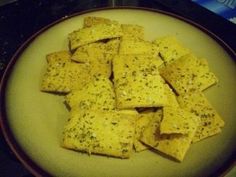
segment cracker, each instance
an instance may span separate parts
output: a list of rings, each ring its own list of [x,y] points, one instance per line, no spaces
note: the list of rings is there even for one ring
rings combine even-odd
[[[71,57],[71,61],[72,60],[77,62],[86,63],[90,62],[90,56],[89,49],[93,49],[97,52],[101,52],[101,53],[103,52],[104,44],[103,42],[97,42],[89,44],[88,44],[80,47],[76,49],[76,50]]]
[[[163,110],[163,117],[162,121],[160,125],[160,133],[163,134],[188,134],[196,129],[196,124],[199,124],[200,120],[199,119],[196,115],[185,110],[180,108],[166,107],[164,107]]]
[[[155,40],[154,41],[153,43],[157,45],[159,50],[159,54],[166,64],[170,63],[189,53],[190,53],[190,50],[186,48],[177,40],[175,36],[164,36],[166,37],[162,37]]]
[[[90,63],[89,61],[90,69],[91,69],[90,74],[93,76],[104,76],[108,78],[111,76],[111,63],[110,59],[106,54],[94,51],[90,56]]]
[[[108,39],[120,37],[123,35],[121,27],[119,24],[99,24],[91,27],[85,28],[80,29],[69,34],[68,38],[70,43],[70,48],[72,51],[81,46],[98,41],[105,40],[103,39]]]
[[[198,90],[202,91],[209,87],[218,82],[218,81],[215,75],[211,72],[209,70],[206,60],[203,63],[203,59],[200,60],[193,55],[192,54],[188,54],[173,62],[168,65],[167,66],[160,69],[160,73],[163,78],[173,87],[178,94],[183,94],[187,92]]]
[[[55,62],[58,64],[63,64],[69,61],[70,61],[71,55],[69,51],[57,51],[59,52],[54,52],[47,55],[46,56],[47,63],[52,64]]]
[[[129,55],[138,54],[142,54],[151,55],[157,57],[158,55],[158,50],[157,46],[148,41],[140,40],[136,41],[138,40],[122,39],[120,43],[119,54],[123,55],[124,54],[131,54]]]
[[[159,62],[156,58],[151,55],[118,55],[114,57],[113,62],[113,68],[114,76],[115,80],[117,78],[123,77],[130,76],[134,77],[139,75],[143,76],[150,75],[159,75],[159,73],[158,68],[160,63]]]
[[[141,137],[140,138],[141,142],[143,142],[143,143],[152,147],[153,147],[157,146],[158,142],[156,139],[157,134],[159,134],[158,136],[160,135],[159,130],[160,125],[163,115],[163,113],[161,109],[156,111],[152,119],[149,123],[145,128],[142,133]]]
[[[120,40],[118,39],[112,39],[105,43],[103,42],[97,42],[85,45],[78,48],[76,50],[73,54],[71,58],[71,60],[78,62],[85,63],[89,63],[94,55],[94,53],[101,55],[102,54],[104,55],[104,59],[107,60],[112,61],[114,55],[118,53],[119,46]]]
[[[129,108],[142,107],[156,107],[163,106],[167,104],[167,99],[164,92],[164,84],[159,74],[157,69],[158,65],[157,66],[156,60],[149,56],[141,55],[123,55],[121,56],[116,56],[113,61],[114,81],[115,90],[117,102],[117,107],[121,109]]]
[[[104,53],[108,53],[107,54],[109,53],[112,54],[118,54],[119,47],[120,45],[120,39],[118,38],[113,38],[115,39],[110,39],[109,41],[105,43],[104,52]]]
[[[41,90],[43,91],[61,93],[67,93],[71,91],[72,89],[81,87],[88,82],[88,81],[90,77],[89,70],[88,66],[83,64],[79,64],[72,62],[68,59],[69,55],[65,55],[64,59],[63,56],[58,53],[56,55],[54,54],[50,54],[50,58],[48,55],[47,60],[48,62],[47,69],[43,77],[41,85]]]
[[[178,108],[179,106],[176,95],[175,94],[168,84],[164,84],[165,94],[167,97],[168,102],[168,106],[174,107]]]
[[[111,76],[111,64],[110,62],[106,63],[105,63],[98,61],[95,60],[90,63],[91,70],[90,74],[92,75],[90,76],[104,76],[108,78]]]
[[[90,109],[95,110],[114,110],[115,108],[115,95],[114,93],[112,84],[108,78],[104,77],[96,77],[87,84],[82,88],[80,89],[74,90],[67,95],[66,98],[66,102],[70,107],[71,108]]]
[[[198,125],[196,123],[195,128],[194,130],[194,128],[187,134],[181,135],[183,134],[160,134],[160,127],[162,116],[162,112],[158,111],[154,117],[154,118],[145,129],[141,138],[141,141],[146,144],[159,151],[177,160],[178,161],[183,161],[184,158],[190,146],[191,142],[196,130]]]
[[[115,83],[115,90],[117,102],[117,107],[121,109],[140,107],[161,107],[167,105],[168,103],[166,96],[164,92],[164,87],[162,82],[158,75],[154,76],[148,75],[144,77],[140,76],[138,76],[131,78],[121,78],[116,80]]]
[[[154,112],[145,112],[140,114],[139,113],[138,118],[136,122],[135,134],[134,147],[136,152],[138,152],[148,149],[149,147],[144,144],[140,141],[140,139],[145,128],[153,118],[154,114]]]
[[[132,150],[134,136],[135,130],[135,116],[127,114],[122,114],[114,111],[108,112],[79,110],[77,113],[73,113],[67,124],[64,129],[62,146],[69,149],[72,149],[84,152],[98,154],[123,158],[129,158],[131,154]]]
[[[159,144],[155,147],[154,148],[167,155],[175,159],[180,162],[182,162],[189,148],[190,148],[191,142],[195,132],[191,132],[190,134],[186,135],[181,135],[177,134],[169,135],[166,134],[161,136],[158,135],[156,136],[158,143]]]
[[[124,39],[131,40],[144,40],[144,27],[142,26],[137,25],[133,24],[121,24],[121,27],[123,31],[123,35],[122,37],[123,41]]]
[[[196,142],[219,133],[221,132],[221,128],[225,125],[223,120],[204,95],[203,93],[197,91],[195,92],[186,94],[178,96],[178,101],[181,107],[193,113],[200,118],[200,124],[193,139],[193,142]]]
[[[104,46],[100,47],[98,46],[102,46],[100,44],[96,44],[97,45],[92,45],[88,47],[87,46],[86,52],[77,50],[81,48],[78,48],[75,53],[72,57],[72,60],[74,60],[78,62],[87,63],[90,69],[90,74],[91,76],[98,75],[106,76],[108,79],[111,75],[111,60],[113,59],[114,55],[115,54],[105,53],[104,54],[102,47],[104,48]],[[96,43],[92,43],[94,44]]]
[[[107,18],[100,17],[88,16],[84,18],[84,28],[89,27],[100,24],[110,24],[115,23],[119,24],[118,23],[117,21],[113,21]]]

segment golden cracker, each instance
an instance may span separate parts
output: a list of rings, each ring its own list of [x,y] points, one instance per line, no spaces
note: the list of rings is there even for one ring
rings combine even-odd
[[[98,154],[123,158],[129,158],[131,154],[132,150],[134,136],[135,130],[135,117],[131,115],[118,113],[114,111],[108,112],[82,110],[78,110],[76,114],[75,111],[72,116],[67,123],[64,129],[63,136],[63,141],[62,146],[69,149],[72,149],[84,152]]]
[[[181,107],[193,113],[200,118],[200,124],[193,139],[193,142],[196,142],[219,133],[221,132],[221,128],[225,125],[223,120],[204,95],[204,94],[198,91],[195,92],[186,94],[178,96],[178,101]]]
[[[66,96],[66,103],[72,108],[88,109],[95,110],[114,110],[115,108],[115,95],[113,90],[113,86],[109,79],[105,77],[96,77],[87,84],[83,86],[83,88],[74,90],[67,95]]]
[[[153,43],[157,45],[159,50],[159,54],[166,64],[170,63],[189,53],[190,53],[190,50],[185,47],[179,42],[175,36],[164,36],[166,37],[162,37],[155,40],[154,41]]]
[[[218,81],[216,77],[213,73],[209,71],[209,69],[207,65],[202,66],[202,59],[200,60],[193,55],[192,54],[188,54],[162,68],[159,70],[161,75],[175,90],[178,94],[183,94],[187,92],[191,92],[197,90],[198,90],[202,91],[216,83]]]
[[[76,49],[81,46],[98,41],[100,41],[106,39],[110,39],[120,37],[123,35],[121,27],[119,24],[99,24],[91,27],[85,28],[80,29],[69,34],[68,38],[70,43],[70,48],[72,51]]]
[[[142,136],[141,139],[142,142],[163,153],[179,161],[183,161],[184,158],[190,146],[191,142],[196,130],[198,125],[196,123],[195,129],[194,129],[189,133],[185,135],[177,134],[160,134],[160,127],[162,116],[163,116],[161,111],[158,111],[154,117],[154,118],[149,124],[144,131]]]
[[[84,28],[89,27],[91,27],[95,25],[102,24],[110,24],[115,23],[119,24],[117,23],[119,22],[111,20],[107,18],[99,17],[92,16],[88,16],[84,18]]]

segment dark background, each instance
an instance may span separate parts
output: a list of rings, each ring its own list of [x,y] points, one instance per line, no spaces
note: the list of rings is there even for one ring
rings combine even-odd
[[[217,15],[205,9],[190,1],[184,0],[132,0],[129,1],[125,0],[116,1],[108,0],[59,0],[55,1],[51,0],[0,0],[0,77],[1,77],[8,63],[13,55],[23,42],[33,34],[45,26],[56,20],[68,15],[85,10],[104,7],[127,6],[146,7],[163,10],[180,15],[200,24],[215,34],[222,39],[236,52],[236,25]],[[2,133],[0,131],[0,177],[32,177],[32,175],[23,167],[10,150],[3,137]]]

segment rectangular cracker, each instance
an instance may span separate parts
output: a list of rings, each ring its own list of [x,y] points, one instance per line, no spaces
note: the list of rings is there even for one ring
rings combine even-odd
[[[105,40],[103,39],[108,39],[120,37],[123,35],[121,27],[119,24],[99,24],[91,27],[85,28],[80,29],[69,34],[68,38],[70,43],[70,48],[72,51],[76,49],[81,46],[98,41]]]
[[[163,134],[188,134],[196,130],[196,124],[199,124],[200,120],[195,114],[191,113],[190,112],[180,108],[168,107],[164,107],[163,110],[163,117],[162,121],[160,125],[160,133]]]
[[[131,55],[136,54],[142,54],[151,55],[155,57],[159,56],[158,55],[158,50],[157,46],[148,41],[140,40],[134,40],[126,39],[122,39],[120,43],[119,54],[121,55],[125,55],[127,54]]]
[[[119,22],[111,20],[107,18],[99,17],[92,16],[88,16],[84,18],[84,28],[89,27],[100,24],[108,24],[115,23],[119,24],[117,23]]]
[[[209,70],[206,60],[203,63],[203,59],[199,59],[194,56],[195,55],[189,54],[188,54],[173,62],[167,65],[166,67],[160,68],[160,73],[163,78],[173,87],[178,94],[183,94],[187,92],[191,92],[197,90],[203,91],[204,90],[209,87],[218,82],[218,80],[215,75],[211,72]]]
[[[104,77],[97,77],[93,79],[82,88],[71,91],[65,98],[66,102],[69,106],[71,108],[89,109],[94,110],[114,110],[115,108],[115,94],[113,90],[113,86],[111,82],[108,78]]]
[[[157,46],[159,50],[159,54],[166,64],[170,63],[176,60],[185,55],[190,53],[190,50],[183,46],[180,41],[179,42],[175,36],[164,36],[166,37],[161,37],[156,39],[153,43]]]
[[[154,112],[143,112],[145,113],[138,114],[138,119],[136,121],[135,135],[134,146],[136,152],[138,152],[148,149],[149,147],[144,144],[140,141],[140,139],[145,128],[153,118],[154,114]]]
[[[167,104],[167,99],[164,92],[164,84],[161,77],[158,72],[157,67],[158,69],[158,64],[156,60],[149,56],[141,55],[121,55],[115,57],[113,61],[114,83],[117,102],[117,107],[121,109],[140,107],[156,107],[163,106]]]
[[[221,132],[221,128],[225,125],[223,120],[207,99],[204,95],[204,94],[198,91],[195,92],[181,95],[177,98],[179,103],[182,108],[187,110],[193,113],[200,118],[200,124],[193,139],[193,142],[196,142],[219,133]]]
[[[70,55],[66,55],[64,52],[62,56],[60,52],[58,53],[54,53],[47,56],[47,59],[48,63],[46,72],[44,74],[41,85],[41,91],[53,92],[60,93],[66,93],[70,92],[73,88],[77,88],[81,87],[86,83],[87,83],[90,78],[89,69],[87,65],[75,63],[70,61],[69,58]]]
[[[131,24],[121,24],[121,27],[123,31],[123,34],[122,39],[125,40],[144,40],[144,27],[139,25]]]
[[[77,113],[75,111],[72,115],[64,129],[62,146],[69,149],[72,149],[84,152],[98,154],[123,158],[129,158],[131,154],[132,150],[133,143],[135,130],[135,116],[127,114],[124,114],[114,111],[109,112],[105,111],[98,111],[78,110]]]
[[[46,71],[43,76],[43,78],[41,84],[41,91],[56,92],[65,92],[65,93],[70,91],[70,88],[68,87],[68,83],[66,83],[62,82],[66,76],[65,71],[65,67],[64,67],[66,63],[70,62],[70,58],[71,56],[69,52],[67,51],[57,51],[59,52],[54,52],[47,55],[46,56],[47,63],[47,67]],[[60,72],[63,71],[65,72]]]
[[[144,76],[149,75],[159,75],[158,66],[159,68],[160,64],[158,60],[156,60],[156,58],[151,55],[116,55],[113,60],[113,68],[114,76],[115,80],[117,78],[129,76],[131,75],[133,77],[140,75]]]
[[[184,135],[180,134],[160,134],[160,127],[162,116],[162,111],[158,111],[154,117],[154,118],[149,124],[144,131],[142,136],[141,139],[142,142],[163,153],[176,160],[182,162],[190,146],[191,142],[196,130],[198,125],[195,126],[195,129],[188,134]]]

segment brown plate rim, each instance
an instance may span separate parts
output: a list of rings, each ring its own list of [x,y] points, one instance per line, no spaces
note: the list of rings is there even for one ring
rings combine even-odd
[[[117,7],[106,7],[87,10],[80,12],[78,12],[68,16],[66,16],[53,22],[41,29],[30,37],[20,46],[11,59],[5,70],[1,81],[0,90],[0,124],[1,130],[6,141],[12,151],[22,164],[34,175],[38,177],[47,177],[52,176],[29,158],[17,142],[9,126],[7,115],[5,107],[5,97],[7,82],[14,68],[15,64],[22,53],[30,44],[37,37],[48,29],[59,23],[69,19],[76,16],[92,12],[105,10],[120,9],[140,10],[149,11],[166,15],[178,19],[198,28],[199,29],[204,32],[209,36],[213,38],[219,44],[224,48],[233,59],[236,62],[236,52],[227,44],[223,40],[213,33],[204,27],[197,23],[193,21],[183,17],[170,12],[155,9],[140,7],[135,7],[125,6]],[[226,175],[236,164],[235,155],[236,157],[236,150],[232,154],[232,158],[228,159],[225,164],[215,171],[211,176],[219,176],[221,177]]]

